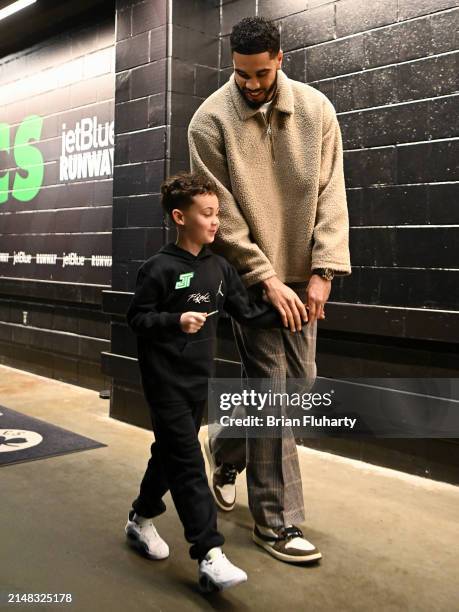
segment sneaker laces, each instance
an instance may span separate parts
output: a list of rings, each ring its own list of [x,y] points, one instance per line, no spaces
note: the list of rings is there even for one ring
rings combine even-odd
[[[158,533],[153,521],[153,518],[148,518],[140,521],[134,521],[141,530],[144,528],[150,528],[154,535],[158,535]]]
[[[222,551],[222,554],[216,558],[208,561],[208,564],[211,565],[216,576],[224,576],[226,572],[231,571],[234,567],[230,560],[226,556]]]
[[[158,535],[157,529],[156,528],[152,520],[150,520],[145,526],[149,528],[154,534],[154,535]]]
[[[302,538],[304,537],[302,532],[298,527],[294,526],[289,526],[291,527],[283,527],[278,530],[279,537],[280,539],[284,539],[285,541],[289,541],[292,539],[297,537]]]
[[[237,475],[237,468],[232,464],[223,464],[221,468],[221,472],[223,484],[231,484],[231,485],[235,484],[236,479]]]
[[[218,567],[221,562],[225,563],[226,557],[224,553],[223,553],[217,557],[213,558],[206,558],[207,564],[210,565]]]

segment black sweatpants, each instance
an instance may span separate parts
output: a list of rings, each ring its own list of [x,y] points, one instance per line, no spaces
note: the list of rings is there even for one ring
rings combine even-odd
[[[190,556],[194,559],[201,560],[211,548],[222,545],[225,537],[217,531],[217,509],[208,484],[203,456],[198,438],[205,402],[188,403],[190,402],[156,404],[151,408],[152,422],[156,440],[151,447],[151,454],[145,474],[141,483],[139,496],[133,503],[133,510],[142,517],[151,518],[164,512],[166,508],[162,498],[169,489],[183,526],[186,540],[191,543]]]

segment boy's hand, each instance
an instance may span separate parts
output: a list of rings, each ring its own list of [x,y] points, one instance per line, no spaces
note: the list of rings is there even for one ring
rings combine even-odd
[[[206,313],[203,313],[190,311],[182,314],[180,318],[180,325],[182,330],[186,333],[195,333],[199,331],[204,324],[206,320]]]

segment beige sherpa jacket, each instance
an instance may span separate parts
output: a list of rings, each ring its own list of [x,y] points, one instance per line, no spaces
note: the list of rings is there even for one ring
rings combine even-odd
[[[268,123],[260,110],[250,108],[243,99],[232,75],[228,82],[210,96],[195,113],[189,126],[188,135],[192,170],[206,175],[216,182],[220,206],[220,227],[214,247],[236,267],[247,287],[277,274],[283,282],[307,281],[313,268],[328,267],[343,275],[351,273],[348,240],[348,217],[343,170],[343,155],[341,133],[334,108],[326,96],[309,85],[291,80],[279,69],[277,91]]]

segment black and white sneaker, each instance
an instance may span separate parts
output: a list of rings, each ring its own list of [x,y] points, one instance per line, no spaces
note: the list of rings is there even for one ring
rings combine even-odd
[[[127,523],[125,527],[125,531],[129,544],[137,549],[148,558],[156,560],[166,559],[169,555],[169,548],[166,542],[161,538],[156,529],[151,518],[145,518],[135,514],[134,510],[130,510]]]
[[[256,544],[263,548],[273,556],[278,559],[290,563],[301,563],[317,561],[323,557],[315,546],[304,537],[302,531],[295,526],[291,526],[272,529],[255,525],[253,533],[253,539]]]
[[[215,459],[211,451],[210,440],[207,436],[204,443],[207,458],[210,470],[210,483],[212,492],[217,505],[223,511],[230,511],[234,508],[236,500],[236,478],[238,473],[236,467],[231,464],[222,464],[217,466]]]

